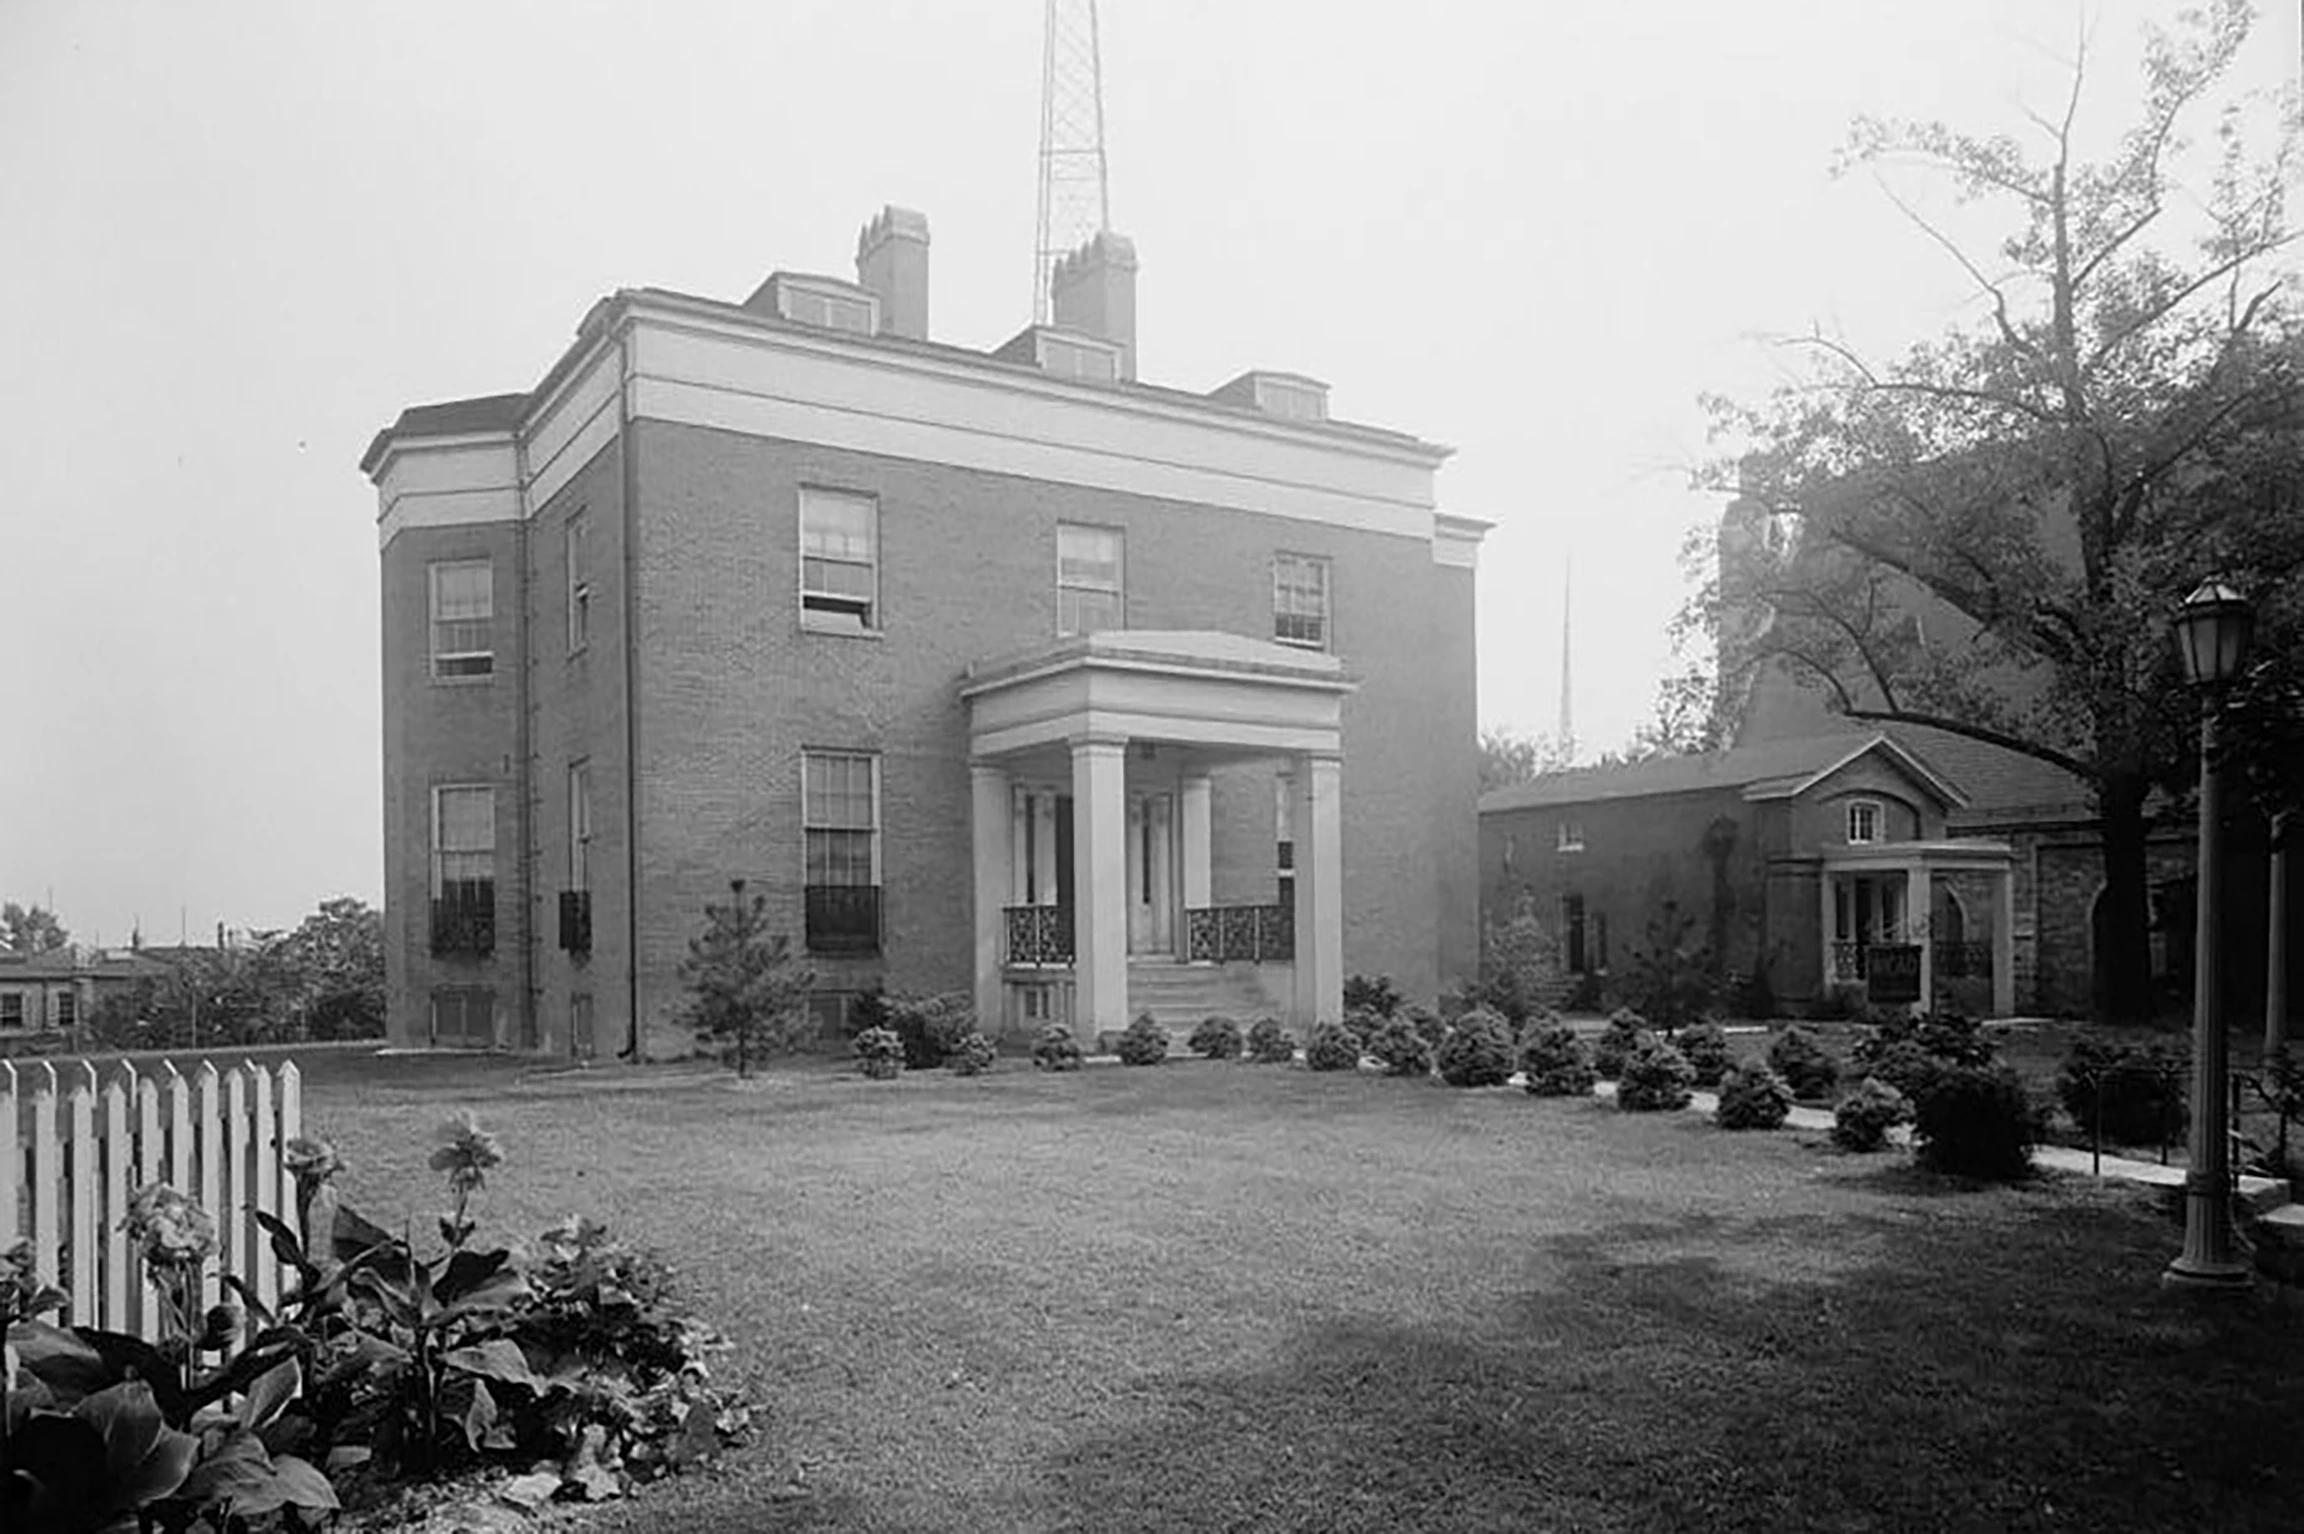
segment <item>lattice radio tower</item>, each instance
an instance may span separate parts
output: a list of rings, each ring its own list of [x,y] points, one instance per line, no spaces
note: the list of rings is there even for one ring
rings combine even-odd
[[[1096,0],[1046,0],[1034,303],[1035,321],[1044,324],[1051,319],[1050,280],[1057,261],[1109,226],[1109,203],[1101,92],[1100,52]]]

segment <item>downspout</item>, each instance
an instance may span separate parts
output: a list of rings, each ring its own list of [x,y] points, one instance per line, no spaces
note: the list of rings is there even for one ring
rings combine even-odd
[[[633,419],[631,321],[628,312],[619,337],[619,395],[618,442],[622,483],[622,591],[626,793],[628,1038],[618,1056],[636,1063],[644,1059],[642,1048],[640,966],[640,863],[637,783],[639,738],[637,684],[637,475],[631,429]]]
[[[520,1014],[516,1020],[520,1048],[526,1049],[539,1038],[535,875],[539,863],[534,842],[535,774],[533,720],[533,691],[535,626],[532,613],[531,520],[535,512],[526,438],[522,426],[516,423],[513,434],[517,486],[516,555],[519,573],[520,637],[520,668],[516,690],[518,717],[516,731],[518,844],[521,857],[519,886],[521,902]]]

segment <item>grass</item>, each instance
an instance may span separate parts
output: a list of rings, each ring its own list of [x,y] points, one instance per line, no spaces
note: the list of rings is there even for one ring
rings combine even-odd
[[[1627,1115],[1601,1105],[1358,1076],[1195,1062],[1047,1077],[1009,1063],[977,1081],[918,1074],[876,1085],[816,1063],[780,1069],[749,1089],[705,1077],[632,1091],[527,1079],[505,1064],[412,1059],[314,1076],[308,1118],[353,1158],[346,1193],[374,1215],[433,1208],[427,1134],[453,1106],[476,1105],[511,1157],[489,1186],[482,1228],[525,1234],[578,1209],[674,1256],[694,1305],[740,1342],[731,1364],[772,1407],[763,1440],[722,1467],[598,1515],[600,1529],[1814,1529],[2293,1528],[2293,1425],[2304,1418],[2304,1306],[2261,1299],[2220,1314],[2167,1299],[2156,1281],[2179,1239],[2141,1191],[2052,1180],[2012,1190],[1958,1190],[1886,1157],[1848,1158],[1795,1133],[1726,1135],[1691,1114]]]

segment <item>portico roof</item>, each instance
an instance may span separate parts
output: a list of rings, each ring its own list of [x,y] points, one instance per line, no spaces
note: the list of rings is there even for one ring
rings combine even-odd
[[[1215,630],[1117,630],[1068,637],[969,665],[960,690],[970,709],[972,754],[985,757],[1096,737],[1162,740],[1265,751],[1336,752],[1340,746],[1341,699],[1356,686],[1334,655]]]

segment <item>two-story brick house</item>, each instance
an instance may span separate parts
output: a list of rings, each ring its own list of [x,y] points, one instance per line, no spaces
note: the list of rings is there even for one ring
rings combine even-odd
[[[378,491],[383,600],[386,932],[390,1033],[401,1044],[490,1045],[565,1054],[682,1049],[680,963],[705,906],[739,877],[767,897],[817,976],[826,1027],[863,988],[971,990],[984,1017],[1012,1032],[1051,1017],[1103,1033],[1154,998],[1186,1012],[1213,994],[1306,1020],[1336,1013],[1345,972],[1384,972],[1423,996],[1475,967],[1477,946],[1473,574],[1483,524],[1436,509],[1444,447],[1331,418],[1324,384],[1260,370],[1200,394],[1138,380],[1133,247],[1104,234],[1058,267],[1052,319],[987,352],[930,338],[926,221],[889,208],[861,233],[855,281],[777,271],[741,304],[643,287],[603,298],[532,391],[411,408],[377,436],[361,464]]]

